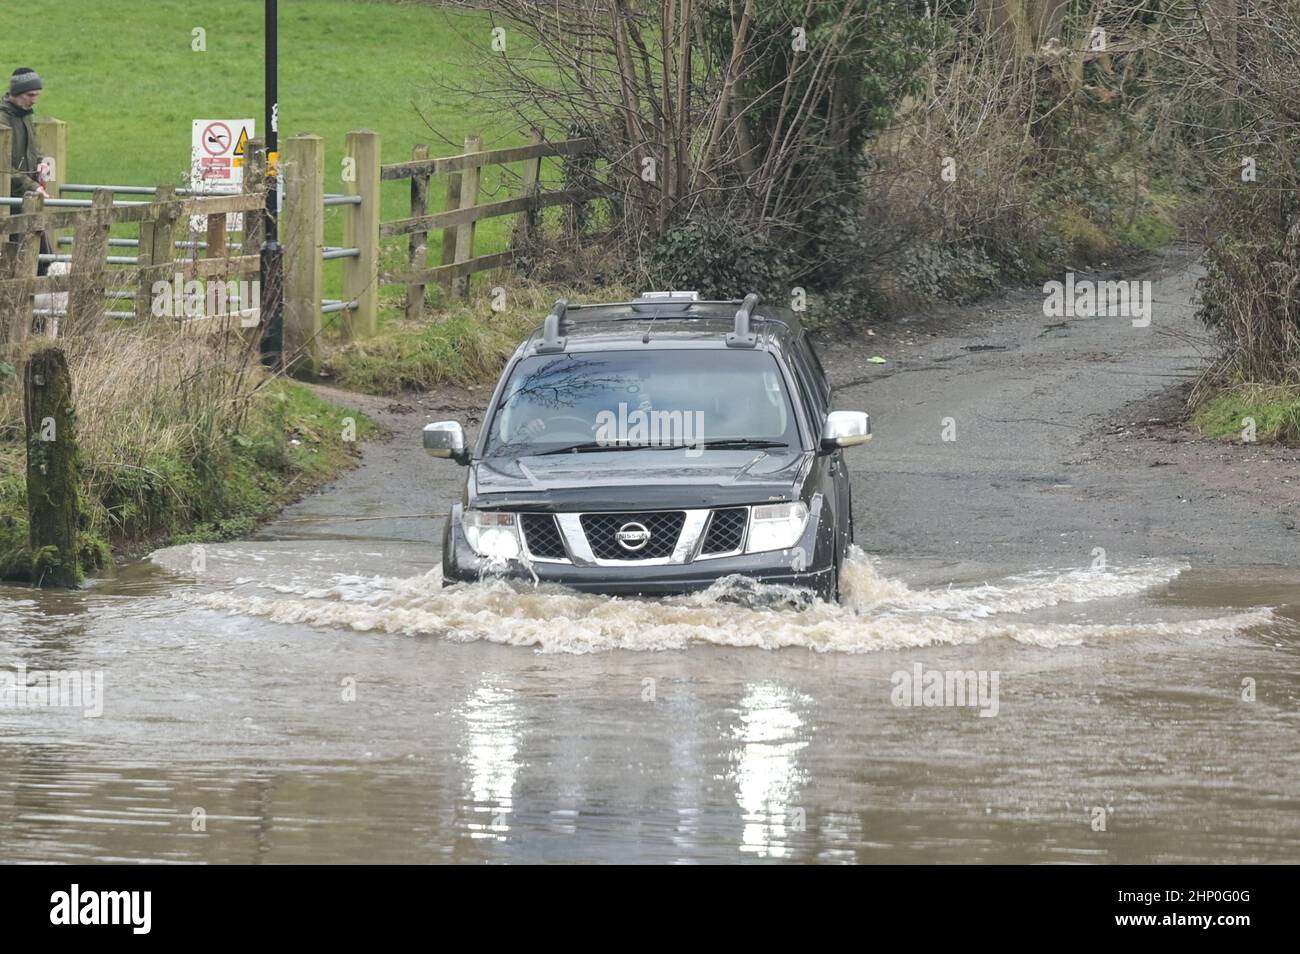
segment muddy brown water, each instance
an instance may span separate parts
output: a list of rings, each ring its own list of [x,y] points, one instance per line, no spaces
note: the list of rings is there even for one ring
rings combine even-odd
[[[102,693],[22,708],[0,704],[0,856],[9,861],[310,862],[351,861],[1300,862],[1300,548],[1294,527],[1295,464],[1279,454],[1115,438],[1104,414],[1158,390],[1201,359],[1185,339],[1045,320],[1030,296],[1014,297],[909,350],[901,340],[851,343],[830,361],[845,406],[873,411],[877,440],[851,453],[860,551],[847,566],[844,605],[790,609],[783,590],[727,583],[706,594],[660,601],[616,600],[493,581],[443,590],[436,558],[440,511],[459,494],[460,471],[419,457],[418,427],[444,410],[392,417],[397,438],[368,449],[365,467],[307,500],[250,541],[162,550],[72,594],[0,586],[0,683],[21,664],[34,688],[52,671],[103,677]],[[1154,316],[1153,328],[1188,328],[1189,274],[1177,269],[1157,281],[1158,300],[1185,304]],[[939,421],[958,419],[958,443],[939,443]],[[864,360],[880,350],[890,361],[879,369]]]
[[[1300,609],[1295,578],[1275,571],[1204,572],[1168,564],[992,576],[942,562],[893,567],[856,555],[843,607],[781,608],[781,594],[748,588],[664,601],[615,600],[494,582],[443,590],[425,546],[359,541],[262,541],[168,550],[76,595],[6,589],[0,615],[6,653],[29,669],[104,673],[102,716],[77,708],[0,709],[0,835],[8,861],[738,861],[1296,861],[1300,833],[1297,761]],[[899,686],[916,668],[999,674],[996,690],[958,705],[897,705]]]

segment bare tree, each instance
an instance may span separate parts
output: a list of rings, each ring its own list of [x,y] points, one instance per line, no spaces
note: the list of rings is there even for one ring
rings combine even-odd
[[[848,205],[859,186],[865,139],[905,92],[925,54],[919,49],[920,21],[905,3],[858,0],[829,4],[808,0],[557,0],[490,0],[486,5],[494,27],[504,28],[505,48],[486,55],[488,83],[474,94],[550,131],[589,136],[596,141],[605,177],[593,185],[611,198],[620,233],[634,246],[654,242],[669,230],[704,214],[726,218],[740,234],[809,253],[808,268],[817,265],[814,211],[841,200]]]

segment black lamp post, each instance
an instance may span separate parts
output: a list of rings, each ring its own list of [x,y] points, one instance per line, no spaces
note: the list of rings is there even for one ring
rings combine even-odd
[[[283,364],[283,250],[278,240],[278,176],[278,0],[265,0],[265,97],[266,145],[269,169],[265,215],[266,229],[260,260],[262,335],[260,350],[263,365],[279,369]]]

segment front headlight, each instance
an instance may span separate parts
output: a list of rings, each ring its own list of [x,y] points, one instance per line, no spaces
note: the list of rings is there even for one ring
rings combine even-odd
[[[495,559],[519,559],[521,549],[516,515],[511,513],[465,510],[462,516],[462,524],[469,547],[480,556]]]
[[[757,506],[752,509],[746,553],[785,549],[794,546],[804,531],[808,517],[808,508],[802,501],[784,504]]]

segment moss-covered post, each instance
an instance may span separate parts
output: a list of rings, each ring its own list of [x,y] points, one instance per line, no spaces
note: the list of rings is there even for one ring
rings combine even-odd
[[[27,445],[26,481],[29,518],[29,542],[32,555],[32,579],[40,585],[73,587],[81,580],[77,543],[78,509],[76,421],[72,400],[72,383],[64,351],[59,346],[46,346],[35,351],[26,363],[24,403]]]

